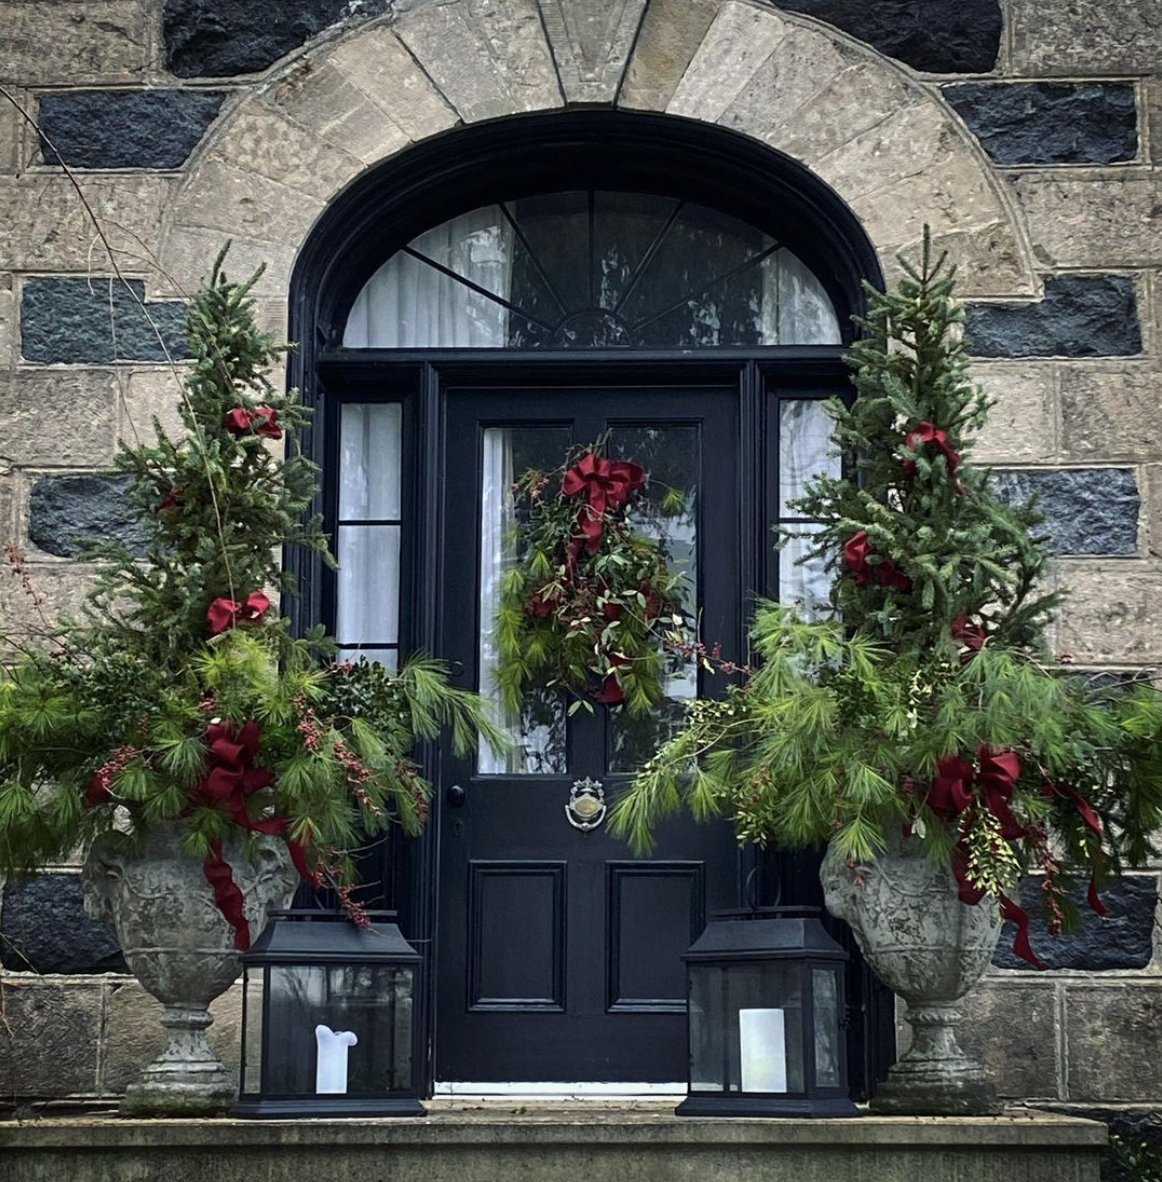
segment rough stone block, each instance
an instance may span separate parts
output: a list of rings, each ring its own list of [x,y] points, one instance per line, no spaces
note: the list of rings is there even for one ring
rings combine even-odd
[[[322,200],[220,159],[210,157],[201,162],[195,183],[186,188],[175,202],[172,215],[174,225],[218,232],[223,244],[235,234],[256,241],[300,243],[323,205]]]
[[[177,77],[218,77],[257,73],[339,20],[353,16],[368,17],[383,12],[388,6],[387,0],[362,0],[356,5],[347,0],[295,0],[292,6],[284,0],[166,0],[163,13],[163,34],[167,66]]]
[[[274,88],[271,94],[273,104],[314,135],[369,165],[389,156],[409,144],[409,137],[388,115],[353,85],[347,77],[329,62],[316,63],[309,60],[293,68]]]
[[[0,371],[0,456],[19,465],[77,467],[100,466],[111,461],[114,446],[116,410],[113,376],[106,370],[36,370]]]
[[[362,32],[359,36],[339,42],[329,54],[327,60],[363,94],[369,97],[412,140],[422,140],[456,125],[458,119],[455,111],[390,28],[381,26]]]
[[[4,1021],[0,1022],[0,1073],[5,1099],[52,1097],[95,1093],[103,987],[29,978],[3,978]]]
[[[1134,87],[1127,83],[971,83],[944,86],[943,94],[996,163],[1004,165],[1039,164],[1101,164],[1134,159],[1138,150],[1136,105]]]
[[[1036,303],[1016,305],[992,304],[968,304],[966,311],[966,330],[971,351],[981,357],[1076,357],[1132,355],[1141,352],[1142,342],[1133,280],[1127,276],[1111,275],[1079,276],[1068,275],[1045,279],[1044,299]]]
[[[646,8],[646,0],[606,0],[602,3],[579,3],[575,0],[539,0],[542,15],[567,102],[607,104],[613,100]]]
[[[652,0],[648,5],[618,99],[618,105],[629,108],[660,111],[665,109],[718,11],[716,0]]]
[[[1027,76],[1125,75],[1155,73],[1162,58],[1162,9],[1152,0],[1023,0],[1010,6],[1011,52],[1011,72]]]
[[[856,0],[779,0],[779,7],[823,20],[918,70],[933,73],[984,73],[995,68],[1003,25],[1000,0],[878,0],[874,4]]]
[[[132,293],[117,279],[54,278],[32,277],[24,281],[21,305],[22,356],[34,362],[101,363],[116,360],[165,361],[168,356],[183,358],[189,355],[186,328],[187,309],[183,303],[158,301],[139,306],[145,295],[144,281],[129,280]]]
[[[1162,163],[1162,76],[1146,80],[1145,86],[1145,106],[1149,131],[1149,141],[1147,147],[1147,157],[1155,164]]]
[[[852,64],[852,58],[834,39],[818,29],[788,23],[786,35],[779,45],[779,52],[771,56],[747,82],[719,119],[723,125],[774,143],[771,133],[793,118],[818,92]]]
[[[1066,459],[1139,460],[1147,460],[1162,456],[1162,416],[1158,412],[1162,399],[1162,370],[1130,364],[1116,367],[1066,366],[1061,367],[1061,394],[1062,454]]]
[[[16,362],[18,355],[18,305],[14,279],[12,275],[0,273],[0,371],[10,368]]]
[[[132,507],[126,496],[127,478],[90,474],[41,477],[30,489],[28,536],[41,550],[59,557],[74,557],[82,552],[86,540],[117,540],[137,552],[142,551],[148,538],[132,514]]]
[[[182,438],[185,432],[179,413],[180,388],[178,378],[169,368],[131,371],[118,382],[118,437],[131,442],[153,440],[153,419],[158,420],[171,439],[176,440]]]
[[[98,235],[92,219],[68,178],[57,173],[38,172],[12,178],[0,178],[0,207],[7,215],[0,219],[0,258],[5,266],[24,271],[68,271],[81,274],[110,269],[106,247]],[[148,252],[160,238],[162,212],[172,192],[174,177],[128,174],[120,176],[95,176],[84,179],[84,194],[112,249],[117,252],[117,262],[124,270],[148,263]]]
[[[985,426],[977,437],[972,454],[975,461],[985,463],[1039,463],[1054,458],[1056,450],[1056,426],[1057,372],[1054,364],[1034,363],[979,362],[973,367],[972,376],[994,402]]]
[[[1146,467],[1147,507],[1147,527],[1149,552],[1152,556],[1162,558],[1162,463]]]
[[[132,81],[141,78],[150,67],[149,0],[55,0],[51,3],[11,3],[4,5],[4,18],[0,26],[0,80],[43,86],[51,83],[82,84]]]
[[[255,298],[285,298],[289,288],[292,270],[299,243],[288,240],[284,242],[260,241],[236,235],[229,238],[228,270],[231,275],[251,276],[261,267],[266,268],[250,291]],[[221,231],[180,226],[171,230],[167,236],[162,253],[163,270],[180,286],[179,291],[192,291],[203,282],[228,236]]]
[[[1051,174],[1024,174],[1011,177],[1012,186],[1026,215],[1034,249],[1042,263],[1062,267],[1137,267],[1162,264],[1162,176],[1134,171],[1094,176],[1055,176]]]
[[[142,1070],[165,1048],[165,1033],[159,1022],[162,1006],[134,981],[128,981],[111,989],[108,1005],[104,1067],[101,1082],[101,1091],[108,1094],[120,1094],[139,1078]],[[241,1046],[241,987],[236,985],[211,1004],[210,1011],[215,1021],[206,1034],[209,1045],[235,1076],[239,1069]]]
[[[1148,664],[1162,659],[1162,572],[1156,564],[1125,560],[1098,564],[1070,562],[1061,566],[1061,587],[1069,592],[1061,610],[1057,630],[1057,649],[1071,653],[1080,664]]]
[[[956,1034],[965,1052],[984,1065],[1000,1096],[1016,1098],[1057,1098],[1059,1092],[1057,1076],[1056,993],[1054,984],[1014,985],[985,979],[964,1000],[964,1019]]]
[[[1098,893],[1109,914],[1104,919],[1091,910],[1087,902],[1088,882],[1074,884],[1071,894],[1078,911],[1080,927],[1076,932],[1054,936],[1048,933],[1040,922],[1041,879],[1034,875],[1022,883],[1020,896],[1023,904],[1035,918],[1030,930],[1030,939],[1034,950],[1050,969],[1081,971],[1144,969],[1154,957],[1153,941],[1158,895],[1156,877],[1131,875],[1107,884]],[[1013,952],[1012,944],[1016,931],[1015,925],[1006,923],[992,962],[1000,968],[1028,970],[1030,966]]]
[[[33,563],[36,551],[28,555],[31,586],[36,598],[35,603],[15,578],[0,579],[0,617],[5,637],[26,638],[31,635],[42,636],[47,627],[53,626],[63,617],[73,615],[77,612],[90,585],[91,568],[82,565]]]
[[[1132,555],[1138,553],[1138,530],[1141,500],[1133,470],[1122,468],[1002,471],[994,474],[994,486],[1000,497],[1013,505],[1023,503],[1035,495],[1038,499],[1038,509],[1045,519],[1038,531],[1049,535],[1049,550],[1056,555]]]
[[[774,52],[791,27],[789,23],[769,11],[741,3],[729,2],[723,4],[678,85],[667,109],[670,114],[687,116],[716,122],[746,87],[749,81]]]
[[[564,103],[536,0],[497,0],[485,5],[452,4],[418,6],[402,12],[392,28],[466,123],[520,112],[557,108]]]
[[[26,163],[25,134],[26,124],[20,113],[12,103],[5,101],[0,113],[0,175],[13,175],[23,171]],[[9,87],[14,99],[26,110],[31,108],[33,103],[26,91],[16,87]]]
[[[38,123],[42,137],[45,162],[83,168],[180,168],[219,112],[225,93],[160,88],[140,91],[106,90],[82,90],[42,95],[39,105]]]
[[[42,973],[75,974],[126,971],[117,938],[109,926],[88,918],[84,911],[81,881],[78,875],[46,874],[23,880],[9,880],[4,888],[0,922],[0,963],[7,969]]]
[[[1162,1021],[1162,987],[1153,982],[1136,981],[1123,983],[1067,985],[1065,999],[1066,1064],[1070,1101],[1112,1101],[1154,1100],[1162,1090],[1162,1056],[1157,1055],[1157,1032]]]

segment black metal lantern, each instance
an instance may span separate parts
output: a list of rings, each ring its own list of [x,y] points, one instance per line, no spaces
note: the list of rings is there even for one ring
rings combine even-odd
[[[232,1115],[250,1117],[424,1115],[416,1087],[416,984],[421,957],[392,922],[379,922],[395,913],[370,913],[376,921],[370,928],[359,928],[340,915],[326,912],[289,910],[272,912],[272,921],[244,957],[241,1093]]]
[[[685,956],[688,980],[689,1094],[676,1110],[681,1115],[832,1117],[854,1116],[858,1112],[848,1096],[846,1071],[844,971],[848,955],[824,930],[816,908],[771,908],[716,914]]]

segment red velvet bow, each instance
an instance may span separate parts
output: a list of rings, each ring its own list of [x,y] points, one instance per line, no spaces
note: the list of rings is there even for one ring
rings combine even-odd
[[[1011,812],[1010,803],[1014,795],[1020,771],[1020,761],[1016,753],[1010,751],[995,753],[982,746],[979,750],[980,770],[977,777],[982,801],[987,809],[999,821],[1001,836],[1011,840],[1024,836],[1028,829],[1021,825]]]
[[[967,613],[961,613],[953,621],[951,627],[951,636],[972,652],[979,651],[987,641],[987,635],[983,625],[969,622]]]
[[[645,485],[646,475],[641,466],[625,461],[611,461],[592,452],[584,455],[565,473],[562,483],[563,496],[572,497],[584,494],[585,503],[578,512],[578,523],[582,541],[589,554],[595,554],[600,542],[604,515],[625,506],[633,492]]]
[[[227,413],[224,423],[227,430],[232,434],[240,436],[253,429],[256,435],[281,440],[283,433],[278,424],[278,411],[267,405],[261,405],[252,411],[238,406]]]
[[[844,561],[855,575],[856,586],[864,586],[871,580],[905,593],[912,589],[912,580],[906,575],[890,560],[886,559],[874,565],[868,562],[868,558],[876,553],[869,540],[866,531],[860,530],[847,541],[843,547]]]
[[[593,693],[593,697],[596,702],[607,705],[617,705],[624,701],[624,690],[617,674],[611,671],[606,675],[601,689]],[[630,662],[627,658],[614,654],[609,659],[610,669],[627,666]]]
[[[946,432],[927,421],[922,421],[905,435],[905,447],[911,450],[933,443],[945,458],[948,472],[950,476],[961,463],[961,456],[948,445]],[[910,479],[916,475],[917,467],[915,459],[906,459],[903,463],[903,475]]]
[[[191,803],[224,808],[240,827],[272,836],[286,837],[290,822],[285,818],[274,816],[251,818],[249,811],[249,797],[276,782],[272,770],[255,766],[261,742],[261,726],[252,719],[236,730],[231,722],[210,723],[206,732],[209,772],[190,793]],[[216,904],[235,932],[234,943],[238,950],[245,951],[250,945],[249,925],[244,912],[244,899],[223,856],[221,841],[214,840],[204,862],[204,873],[213,890]],[[300,842],[287,839],[287,846],[296,869],[304,880],[315,881],[306,861],[305,850]]]
[[[217,635],[242,622],[258,622],[271,605],[268,597],[260,591],[252,591],[243,604],[225,597],[217,597],[211,604],[207,611],[207,621],[211,635]]]

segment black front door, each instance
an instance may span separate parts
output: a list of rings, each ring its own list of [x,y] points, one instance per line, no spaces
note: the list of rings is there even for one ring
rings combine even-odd
[[[435,1066],[437,1083],[674,1083],[685,1079],[685,988],[680,955],[700,932],[709,912],[738,904],[739,852],[727,823],[701,825],[682,815],[662,827],[652,856],[639,858],[600,826],[588,832],[574,826],[565,808],[578,781],[599,784],[609,802],[664,735],[665,717],[635,722],[615,707],[569,713],[567,701],[546,691],[530,695],[521,719],[504,720],[516,738],[511,756],[483,754],[469,762],[444,758],[441,779]],[[447,389],[444,469],[441,655],[465,665],[464,680],[488,692],[493,653],[491,624],[504,559],[512,480],[533,465],[550,471],[562,463],[568,449],[609,433],[609,454],[639,462],[651,476],[647,497],[668,486],[685,492],[687,509],[668,534],[673,560],[686,565],[691,601],[704,637],[737,654],[741,645],[740,498],[737,478],[740,430],[738,385],[689,387]],[[696,668],[671,679],[672,714],[698,690]]]

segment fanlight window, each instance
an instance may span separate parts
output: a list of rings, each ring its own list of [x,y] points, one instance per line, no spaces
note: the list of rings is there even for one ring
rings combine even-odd
[[[612,348],[674,349],[738,346],[841,343],[840,329],[833,306],[818,278],[778,240],[735,218],[701,205],[654,195],[592,190],[551,194],[487,206],[459,216],[418,236],[379,267],[356,299],[347,322],[344,345],[355,348]]]

